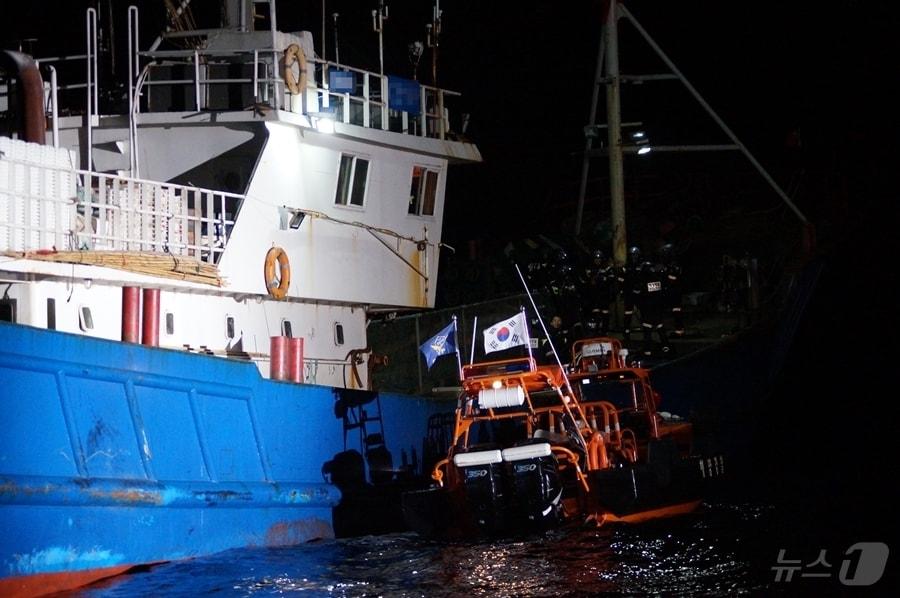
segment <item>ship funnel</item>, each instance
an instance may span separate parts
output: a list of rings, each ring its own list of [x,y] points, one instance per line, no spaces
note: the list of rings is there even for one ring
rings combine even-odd
[[[0,52],[0,68],[16,79],[16,92],[15,97],[19,138],[28,142],[44,144],[46,127],[45,116],[43,106],[43,82],[36,63],[30,56],[16,51],[4,50]]]

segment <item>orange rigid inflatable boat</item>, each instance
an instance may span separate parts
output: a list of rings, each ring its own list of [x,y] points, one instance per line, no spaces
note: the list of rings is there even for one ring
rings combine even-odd
[[[616,522],[633,523],[690,512],[700,504],[707,485],[724,473],[724,461],[721,455],[695,453],[692,424],[658,411],[661,396],[651,387],[649,370],[626,365],[626,353],[616,338],[602,337],[577,341],[572,348],[572,366],[537,366],[531,357],[473,364],[463,367],[463,386],[457,405],[452,442],[446,457],[437,463],[432,473],[434,487],[405,493],[402,500],[405,523],[423,535],[443,537],[487,537],[540,531],[571,522]]]

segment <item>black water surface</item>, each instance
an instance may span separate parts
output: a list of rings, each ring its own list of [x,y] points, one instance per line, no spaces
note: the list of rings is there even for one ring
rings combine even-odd
[[[560,531],[525,539],[473,544],[433,542],[408,534],[316,542],[296,547],[234,550],[210,557],[161,565],[147,572],[126,576],[76,594],[84,597],[233,595],[238,596],[266,596],[298,593],[309,596],[583,596],[608,593],[629,594],[729,595],[764,592],[772,587],[770,572],[759,569],[755,560],[771,508],[763,505],[711,503],[692,515],[641,526]]]

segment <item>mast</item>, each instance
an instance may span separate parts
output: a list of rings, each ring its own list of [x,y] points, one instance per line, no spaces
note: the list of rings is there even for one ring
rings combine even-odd
[[[627,248],[624,196],[624,183],[620,103],[620,85],[618,51],[618,37],[617,22],[619,13],[617,0],[610,0],[605,23],[605,38],[606,88],[611,205],[611,222],[613,230],[613,257],[616,265],[622,265],[626,262]]]
[[[618,50],[618,34],[617,21],[619,16],[617,0],[608,0],[606,7],[598,53],[588,126],[585,128],[586,137],[574,232],[576,236],[580,235],[590,162],[593,155],[593,139],[597,134],[598,127],[595,123],[600,86],[603,82],[606,87],[607,127],[611,204],[611,222],[613,230],[613,241],[612,254],[615,264],[620,266],[625,263],[627,255],[627,244],[624,199],[624,175],[621,131],[620,80]]]
[[[760,163],[693,86],[624,5],[620,5],[620,0],[608,0],[601,34],[589,122],[585,128],[586,140],[574,230],[576,236],[580,235],[581,230],[589,167],[591,157],[607,155],[609,162],[611,205],[611,223],[613,230],[613,257],[616,265],[624,265],[627,255],[627,247],[624,192],[623,154],[648,152],[649,146],[641,149],[634,145],[623,145],[621,129],[620,83],[624,79],[628,81],[654,81],[679,80],[698,103],[732,142],[731,144],[718,144],[654,146],[653,151],[740,151],[781,199],[795,214],[804,226],[810,226],[809,221]],[[618,40],[618,20],[621,16],[629,20],[644,40],[669,69],[669,73],[645,75],[621,75],[619,69]],[[606,84],[608,148],[593,149],[593,139],[602,125],[595,125],[595,119],[600,83]]]

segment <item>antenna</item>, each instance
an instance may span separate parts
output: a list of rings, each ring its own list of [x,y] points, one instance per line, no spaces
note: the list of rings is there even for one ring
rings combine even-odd
[[[555,358],[562,372],[565,382],[570,394],[574,394],[572,391],[571,386],[560,358],[553,343],[542,317],[532,296],[525,280],[518,265],[514,264],[515,268],[533,308],[536,316],[546,337]]]
[[[417,80],[417,71],[420,60],[424,50],[424,44],[420,41],[414,41],[408,45],[408,52],[409,60],[412,66],[413,80]]]
[[[384,0],[379,0],[379,9],[372,10],[373,26],[373,31],[378,32],[379,48],[379,58],[380,74],[384,76],[383,47],[383,27],[384,21],[388,19],[388,7],[384,5]]]
[[[550,336],[531,293],[518,265],[514,264],[517,273],[529,299],[548,342],[559,367],[569,396],[574,398],[575,394],[570,383],[568,376]],[[566,414],[571,421],[570,422],[573,427],[572,434],[579,444],[582,449],[587,453],[587,446],[568,407],[564,405]]]
[[[471,350],[469,363],[471,366],[474,362],[474,358],[475,346],[477,331],[477,324],[478,316],[474,316],[473,328]]]
[[[340,63],[339,54],[339,48],[338,25],[338,21],[339,13],[335,12],[332,13],[333,21],[334,47],[335,45],[335,63]]]
[[[432,23],[426,25],[427,39],[427,46],[432,49],[432,85],[437,86],[437,56],[441,31],[441,16],[442,12],[440,8],[440,0],[435,0],[435,4],[433,8],[433,12]]]
[[[322,18],[322,32],[320,44],[321,52],[320,51],[321,56],[320,57],[323,62],[327,60],[325,55],[326,43],[326,14],[326,0],[322,0],[322,8],[321,12]]]
[[[442,11],[440,8],[440,0],[435,0],[435,4],[433,8],[433,19],[431,24],[426,25],[428,46],[432,49],[432,83],[436,100],[438,132],[439,139],[444,139],[445,127],[443,97],[443,93],[438,87],[437,69],[439,41],[441,32],[441,19]]]

